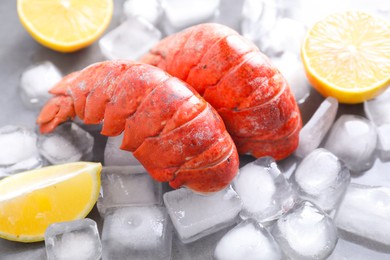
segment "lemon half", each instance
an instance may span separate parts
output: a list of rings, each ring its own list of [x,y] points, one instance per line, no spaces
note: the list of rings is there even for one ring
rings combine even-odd
[[[113,0],[17,0],[17,11],[22,24],[34,39],[43,45],[54,50],[62,52],[72,52],[88,46],[98,39],[108,26],[111,20],[113,11]]]
[[[301,54],[304,65],[309,82],[324,96],[332,96],[344,103],[359,103],[369,99],[373,98],[384,91],[386,87],[390,85],[390,24],[387,20],[359,11],[349,11],[345,12],[333,14],[316,23],[308,32],[303,42]]]

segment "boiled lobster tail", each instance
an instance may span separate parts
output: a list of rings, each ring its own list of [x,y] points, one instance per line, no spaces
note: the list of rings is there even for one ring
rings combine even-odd
[[[172,187],[176,188],[186,186],[195,191],[204,193],[217,191],[222,189],[228,185],[237,173],[239,164],[237,150],[220,117],[214,109],[186,83],[151,65],[125,61],[108,61],[94,64],[80,71],[70,74],[52,88],[51,93],[56,96],[48,102],[42,110],[37,120],[42,133],[50,132],[63,122],[76,116],[82,119],[86,124],[96,124],[103,121],[102,134],[109,136],[120,135],[124,130],[124,137],[120,148],[133,152],[134,156],[141,162],[154,179],[161,181],[168,181]]]
[[[233,30],[225,26],[217,24],[201,24],[187,29],[179,33],[167,37],[157,44],[141,61],[160,67],[172,75],[185,81],[203,96],[218,112],[222,118],[240,153],[251,154],[256,157],[271,156],[277,159],[283,159],[292,153],[298,145],[299,131],[302,125],[300,113],[288,83],[265,55],[261,53],[257,47]]]

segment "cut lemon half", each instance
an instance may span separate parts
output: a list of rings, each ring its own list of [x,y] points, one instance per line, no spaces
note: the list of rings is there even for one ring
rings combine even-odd
[[[103,33],[111,21],[113,10],[113,0],[17,0],[17,11],[22,24],[34,39],[43,45],[54,50],[62,52],[70,52],[75,51],[90,45]]]
[[[70,221],[83,218],[90,212],[97,200],[100,189],[100,173],[102,167],[100,163],[80,162],[72,163],[46,167],[39,169],[20,173],[4,179],[0,181],[0,237],[10,240],[24,242],[33,242],[43,240],[46,228],[51,224],[57,222]]]
[[[385,20],[360,11],[349,11],[331,15],[316,23],[308,32],[303,42],[301,53],[302,59],[309,82],[324,96],[330,96],[334,97],[343,103],[359,103],[369,99],[373,98],[383,92],[390,83],[390,23]]]

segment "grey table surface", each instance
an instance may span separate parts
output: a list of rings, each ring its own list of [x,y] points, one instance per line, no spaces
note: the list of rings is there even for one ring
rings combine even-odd
[[[92,63],[104,60],[104,58],[100,52],[97,42],[87,48],[77,52],[69,54],[63,54],[48,49],[42,46],[32,39],[20,23],[16,11],[16,0],[0,0],[0,15],[1,19],[0,34],[0,127],[11,124],[21,125],[29,127],[35,127],[35,120],[39,110],[29,110],[24,107],[18,94],[19,80],[22,73],[27,67],[38,62],[49,60],[55,64],[61,71],[64,75],[73,71],[81,69]],[[0,239],[0,260],[13,259],[11,260],[22,259],[44,259],[44,243],[23,244]],[[312,90],[310,95],[307,101],[300,105],[303,121],[306,122],[323,99],[319,94]],[[119,24],[121,19],[121,8],[124,0],[115,0],[115,5],[113,19],[107,31]],[[357,105],[351,106],[345,105],[341,105],[339,111],[339,115],[344,113],[355,114],[363,114],[363,109],[362,105]],[[89,216],[97,221],[101,229],[101,220],[95,208]],[[34,252],[27,258],[22,252],[28,249]]]

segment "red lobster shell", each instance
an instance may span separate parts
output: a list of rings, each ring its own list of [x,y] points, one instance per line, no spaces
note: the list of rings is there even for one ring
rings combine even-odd
[[[78,72],[73,73],[67,76],[49,91],[55,95],[43,108],[37,120],[42,133],[50,132],[61,123],[76,116],[80,117],[86,124],[96,124],[103,121],[102,135],[111,136],[119,135],[124,130],[124,136],[121,148],[133,152],[135,157],[141,162],[154,179],[161,181],[168,181],[173,188],[186,186],[195,191],[206,193],[220,190],[227,186],[237,173],[239,163],[237,151],[233,142],[226,130],[222,120],[215,110],[187,84],[157,68],[150,65],[124,61],[109,61],[94,64]]]
[[[270,62],[268,58],[259,51],[257,47],[233,30],[225,26],[217,24],[200,24],[163,39],[140,61],[160,67],[168,73],[185,81],[203,96],[218,112],[222,118],[240,153],[249,153],[256,157],[271,156],[277,159],[283,159],[292,153],[298,145],[299,131],[302,125],[301,118],[298,107],[288,84],[281,74]]]

